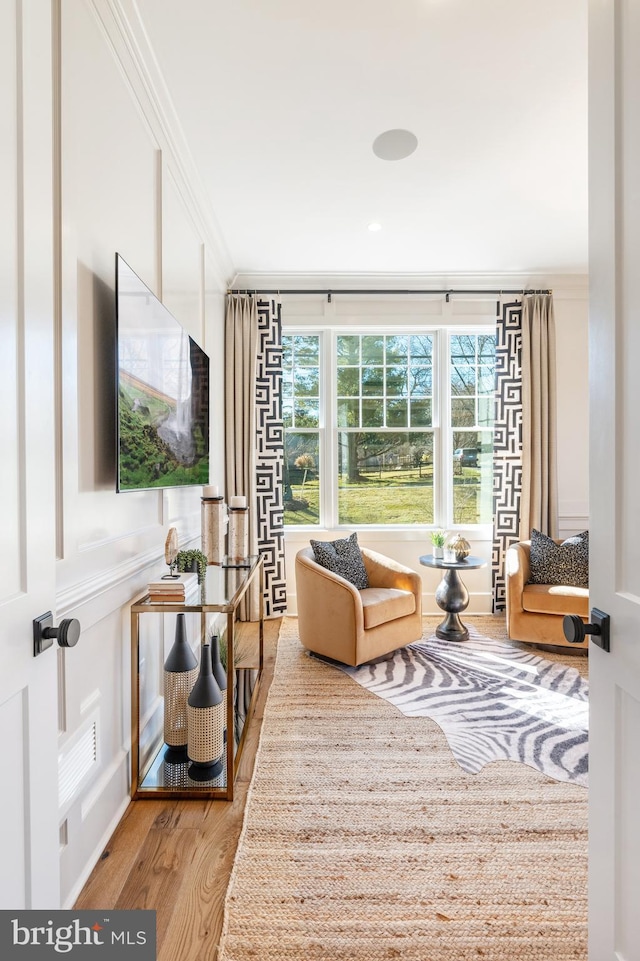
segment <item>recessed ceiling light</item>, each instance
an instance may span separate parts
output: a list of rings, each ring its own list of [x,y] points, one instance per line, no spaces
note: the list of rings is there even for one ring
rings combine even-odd
[[[372,222],[368,224],[368,230],[372,232],[376,232],[381,230],[382,229],[382,225],[380,223],[376,222]]]
[[[416,149],[418,145],[417,137],[411,132],[403,129],[392,129],[382,133],[375,138],[372,148],[375,155],[381,159],[389,161],[395,161],[404,159],[412,154]]]

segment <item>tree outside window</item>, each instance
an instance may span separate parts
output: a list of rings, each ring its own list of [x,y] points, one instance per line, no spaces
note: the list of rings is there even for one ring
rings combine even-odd
[[[325,357],[326,373],[322,378],[322,334],[292,334],[283,336],[283,410],[285,426],[285,524],[320,525],[321,492],[325,483],[335,505],[335,516],[321,519],[326,526],[438,524],[442,526],[490,523],[492,518],[492,467],[495,360],[495,337],[488,333],[453,333],[449,335],[449,373],[437,351],[445,345],[446,332],[400,332],[393,334],[346,332],[335,335],[332,357]],[[333,476],[324,477],[320,455],[322,423],[329,425],[328,410],[336,411],[327,466]],[[439,517],[434,492],[438,483],[448,494],[447,516]],[[321,397],[321,383],[335,383],[335,397]],[[439,423],[434,423],[435,397],[439,396]],[[441,462],[440,451],[449,449],[453,456]]]

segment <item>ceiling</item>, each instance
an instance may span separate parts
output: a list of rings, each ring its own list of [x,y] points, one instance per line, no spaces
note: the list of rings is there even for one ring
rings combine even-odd
[[[234,266],[238,272],[417,273],[531,272],[585,273],[587,265],[587,0],[236,0],[137,0],[140,16]],[[416,151],[403,161],[382,160],[373,153],[372,143],[379,134],[394,127],[409,130],[419,139]],[[375,234],[367,228],[372,221],[383,225]]]

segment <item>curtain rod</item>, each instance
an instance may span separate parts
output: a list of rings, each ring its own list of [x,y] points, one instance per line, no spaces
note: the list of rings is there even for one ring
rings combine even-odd
[[[548,295],[553,292],[549,289],[483,289],[479,290],[469,289],[448,289],[228,289],[226,294],[287,295],[326,295],[330,303],[333,295],[426,295],[445,296],[448,303],[450,296],[461,295],[486,295],[491,296],[543,294]]]

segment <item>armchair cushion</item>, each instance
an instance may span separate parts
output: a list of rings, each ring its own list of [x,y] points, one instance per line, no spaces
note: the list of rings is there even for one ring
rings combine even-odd
[[[343,577],[360,590],[364,589],[369,587],[369,580],[360,548],[357,541],[357,535],[355,532],[348,537],[329,542],[310,540],[316,562],[328,570]]]
[[[414,613],[416,606],[414,594],[410,591],[401,590],[390,588],[372,588],[361,590],[361,596],[365,630],[400,617]]]
[[[530,571],[529,584],[561,585],[588,588],[589,536],[587,530],[560,543],[533,528],[531,535],[530,560]]]
[[[573,614],[588,618],[589,612],[589,589],[572,586],[527,584],[522,591],[522,610],[531,613],[556,614],[562,615]]]

